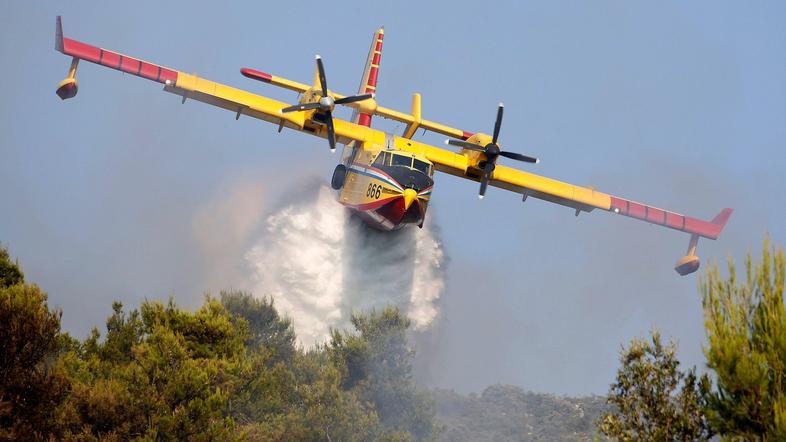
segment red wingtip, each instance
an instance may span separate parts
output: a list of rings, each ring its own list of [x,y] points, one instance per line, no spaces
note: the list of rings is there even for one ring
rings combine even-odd
[[[716,216],[708,223],[704,224],[709,226],[706,230],[706,234],[701,235],[714,240],[719,237],[722,231],[729,219],[734,209],[729,208],[725,208]]]
[[[56,16],[56,26],[55,49],[62,53],[64,52],[63,35],[62,21],[61,16]]]
[[[729,219],[733,212],[733,208],[725,208],[710,222],[719,227],[719,234]]]
[[[725,208],[715,217],[710,221],[711,229],[710,228],[711,234],[706,236],[712,239],[717,239],[720,235],[722,231],[729,219],[734,209],[729,208]]]

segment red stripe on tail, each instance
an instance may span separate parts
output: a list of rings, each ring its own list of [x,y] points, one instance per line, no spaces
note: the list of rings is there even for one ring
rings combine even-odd
[[[371,116],[368,114],[360,114],[358,118],[358,120],[357,124],[364,126],[369,127],[371,122]]]
[[[378,81],[379,66],[381,62],[382,41],[384,37],[384,31],[380,28],[374,35],[369,51],[360,85],[358,92],[359,94],[368,93],[376,93],[377,79]],[[367,114],[357,113],[354,116],[353,121],[360,125],[369,127],[371,123],[371,115]]]

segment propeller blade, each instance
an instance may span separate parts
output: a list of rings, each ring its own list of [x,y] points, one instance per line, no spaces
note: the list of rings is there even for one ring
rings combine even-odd
[[[449,139],[451,140],[447,140],[447,144],[464,148],[470,150],[484,152],[484,148],[473,143],[468,142],[464,141]]]
[[[295,105],[284,108],[280,110],[281,113],[285,113],[315,109],[320,107],[320,104],[317,102],[313,103],[307,103]]]
[[[480,185],[479,198],[482,199],[485,195],[486,190],[488,183],[488,176],[484,173],[481,178]]]
[[[492,144],[497,144],[498,137],[500,132],[503,114],[504,107],[503,103],[499,103],[499,104],[492,140]]]
[[[327,97],[328,95],[328,90],[325,73],[324,67],[320,56],[316,56],[316,60],[318,69],[319,78],[322,90],[322,96]]]
[[[531,163],[537,163],[540,161],[536,158],[532,157],[518,153],[505,151],[501,151],[498,155],[515,160]]]
[[[327,127],[328,135],[328,139],[331,151],[334,151],[336,147],[336,142],[333,121],[332,117],[332,113],[329,109],[326,113],[326,118],[325,122]]]
[[[335,100],[335,104],[346,104],[365,100],[369,99],[373,97],[373,94],[361,94],[363,95],[350,96]]]
[[[488,161],[485,166],[481,178],[479,196],[482,199],[484,196],[492,173],[495,167],[494,162]]]

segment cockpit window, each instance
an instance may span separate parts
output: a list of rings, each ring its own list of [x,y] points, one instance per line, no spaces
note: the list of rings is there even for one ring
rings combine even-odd
[[[390,163],[390,154],[387,152],[380,152],[376,158],[374,162],[375,165],[389,165]]]
[[[431,174],[430,173],[430,166],[428,163],[415,159],[414,160],[414,168],[422,172],[427,175]]]
[[[412,167],[412,162],[413,158],[408,156],[400,155],[393,155],[392,158],[392,165],[395,166],[404,166],[410,168]]]

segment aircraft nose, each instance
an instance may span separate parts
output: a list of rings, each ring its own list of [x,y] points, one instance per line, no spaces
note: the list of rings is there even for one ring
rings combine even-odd
[[[403,193],[404,203],[404,210],[406,211],[417,198],[418,197],[417,193],[418,192],[411,188],[406,188]]]

